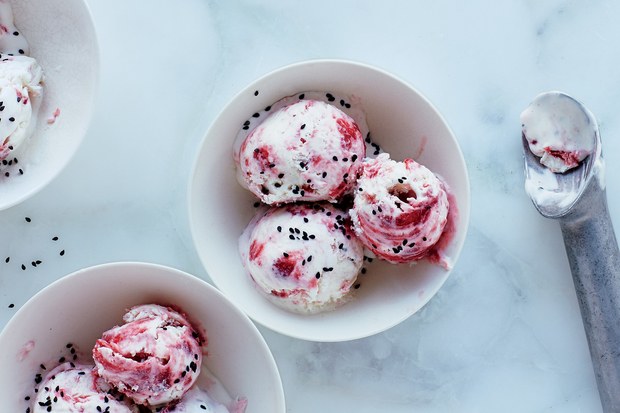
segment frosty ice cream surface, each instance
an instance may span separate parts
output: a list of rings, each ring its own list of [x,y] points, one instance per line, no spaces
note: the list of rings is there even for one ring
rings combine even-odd
[[[0,5],[0,161],[4,161],[25,144],[32,133],[36,122],[36,117],[42,94],[43,73],[41,68],[34,58],[28,57],[29,49],[26,39],[14,24],[11,6],[7,1],[1,0]]]

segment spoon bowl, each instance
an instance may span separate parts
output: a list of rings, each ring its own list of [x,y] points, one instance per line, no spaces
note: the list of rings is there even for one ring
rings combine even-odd
[[[592,113],[581,103],[575,99],[561,92],[547,92],[538,96],[556,99],[570,99],[577,109],[583,112],[592,126],[594,146],[591,154],[584,159],[578,166],[563,173],[555,173],[541,163],[540,158],[533,154],[526,136],[522,132],[522,140],[524,156],[525,188],[535,207],[544,217],[557,219],[564,216],[570,212],[581,198],[593,177],[598,175],[602,162],[600,134],[596,120]]]

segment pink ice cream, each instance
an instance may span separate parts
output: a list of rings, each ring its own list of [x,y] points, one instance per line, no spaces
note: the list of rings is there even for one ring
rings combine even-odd
[[[270,205],[278,205],[299,201],[325,201],[335,202],[352,190],[365,153],[364,138],[358,125],[353,118],[334,106],[319,100],[302,99],[282,107],[272,109],[268,116],[252,130],[241,144],[238,152],[235,156],[239,181],[263,202]]]
[[[445,184],[425,167],[410,159],[399,162],[390,159],[386,152],[376,158],[364,160],[363,173],[357,183],[353,208],[350,212],[355,232],[365,246],[379,257],[392,263],[409,263],[423,258],[429,255],[440,238],[448,220],[449,203]]]
[[[138,408],[121,395],[117,395],[106,382],[95,374],[93,366],[77,365],[69,362],[62,364],[50,371],[40,385],[32,407],[32,413],[54,412],[61,413],[101,412],[116,413],[138,413]]]
[[[103,333],[102,338],[97,340],[93,353],[97,374],[121,392],[141,405],[154,406],[180,399],[194,383],[200,372],[202,360],[202,339],[183,314],[167,307],[150,304],[134,307],[123,316],[125,324],[113,328]]]
[[[258,289],[275,304],[289,311],[300,313],[315,313],[330,310],[346,301],[362,266],[363,258],[363,246],[351,230],[348,214],[325,202],[313,204],[290,204],[280,207],[272,207],[263,214],[258,214],[247,227],[240,239],[239,245],[242,262]]]

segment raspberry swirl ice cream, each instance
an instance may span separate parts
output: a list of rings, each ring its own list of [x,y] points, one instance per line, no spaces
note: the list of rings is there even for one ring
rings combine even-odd
[[[195,382],[199,374],[202,361],[202,339],[183,314],[167,307],[150,304],[134,307],[123,316],[125,324],[113,328],[103,333],[102,338],[96,341],[93,353],[97,374],[138,404],[152,406],[163,404],[181,398]]]
[[[265,119],[249,132],[234,155],[240,183],[251,191],[263,202],[270,205],[277,205],[299,201],[325,201],[335,202],[352,190],[365,153],[364,138],[356,121],[335,106],[319,100],[309,99],[302,99],[283,106],[276,103]]]
[[[117,395],[106,382],[95,374],[92,366],[78,365],[68,362],[60,365],[50,371],[40,385],[33,404],[32,413],[62,412],[69,413],[94,412],[123,413],[138,413],[138,408],[121,395]]]
[[[291,204],[280,207],[272,207],[263,214],[258,214],[246,229],[239,242],[240,253],[244,266],[257,287],[264,294],[275,304],[289,311],[308,314],[331,310],[346,300],[361,268],[363,260],[363,247],[350,228],[348,215],[327,202],[314,204]]]
[[[364,162],[363,173],[358,181],[355,193],[354,206],[350,212],[355,232],[366,247],[379,257],[392,263],[409,263],[423,258],[429,255],[440,238],[448,219],[449,204],[448,197],[444,183],[425,167],[410,159],[399,162],[390,159],[386,152],[373,159],[368,158]]]

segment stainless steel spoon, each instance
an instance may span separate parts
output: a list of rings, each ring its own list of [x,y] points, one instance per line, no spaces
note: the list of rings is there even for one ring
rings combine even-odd
[[[548,92],[551,99],[571,99],[593,124],[594,151],[577,167],[564,173],[553,173],[540,163],[540,159],[532,154],[525,136],[522,136],[525,165],[525,188],[536,208],[543,216],[559,220],[587,337],[602,406],[605,413],[620,412],[620,254],[608,210],[604,179],[604,163],[601,150],[601,140],[595,118],[585,106],[569,96],[559,92]]]

